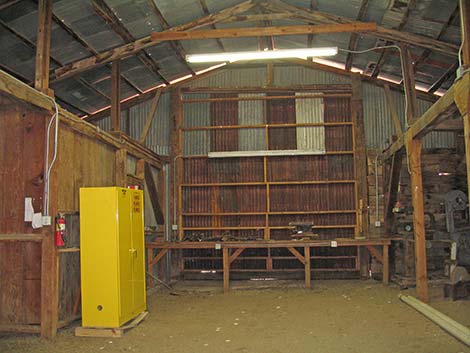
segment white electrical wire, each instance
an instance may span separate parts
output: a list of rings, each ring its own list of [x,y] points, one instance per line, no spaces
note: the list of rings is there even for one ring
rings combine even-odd
[[[46,134],[46,142],[45,165],[45,174],[44,201],[44,216],[49,216],[49,205],[50,183],[50,175],[53,167],[57,158],[58,135],[59,127],[59,116],[58,107],[56,101],[51,97],[40,92],[44,96],[51,100],[54,105],[55,111],[48,125]],[[53,122],[55,122],[54,143],[54,153],[52,159],[49,165],[50,134],[51,128]]]
[[[384,46],[378,46],[358,51],[346,49],[338,48],[339,51],[341,51],[354,54],[361,54],[379,49],[385,49],[394,48],[398,50],[399,51],[402,71],[402,78],[404,81],[404,60],[402,51],[399,45],[386,45]],[[404,94],[405,106],[405,110],[404,114],[405,118],[405,129],[409,128],[408,122],[406,118],[408,109],[408,101],[407,96],[408,95]],[[409,174],[411,174],[409,161],[408,154],[406,154],[407,162],[407,169]]]

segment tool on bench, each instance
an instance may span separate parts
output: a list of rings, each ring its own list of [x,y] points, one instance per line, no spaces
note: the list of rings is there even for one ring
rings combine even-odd
[[[319,236],[318,234],[314,234],[313,232],[313,228],[314,224],[311,222],[290,222],[289,225],[293,231],[293,234],[291,234],[291,238],[299,240],[312,239],[318,238]]]

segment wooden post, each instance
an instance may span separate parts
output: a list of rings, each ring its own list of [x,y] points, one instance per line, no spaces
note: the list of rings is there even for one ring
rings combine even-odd
[[[36,57],[35,88],[44,93],[52,96],[52,92],[49,88],[49,79],[50,57],[51,28],[52,22],[52,0],[38,0],[38,19],[37,42]]]
[[[305,275],[305,285],[307,289],[310,289],[311,287],[311,267],[310,262],[311,264],[310,257],[310,248],[309,246],[305,246],[304,249],[304,255]]]
[[[400,176],[402,165],[402,158],[403,156],[401,152],[397,152],[393,155],[390,167],[387,174],[389,174],[383,179],[388,181],[384,186],[385,193],[384,212],[384,219],[385,235],[392,235],[393,213],[392,211],[396,200],[399,184]]]
[[[152,100],[152,104],[149,112],[143,129],[140,136],[139,141],[141,144],[145,144],[146,138],[150,129],[152,123],[155,117],[155,115],[162,92],[159,88],[156,92],[154,99]]]
[[[229,284],[229,277],[230,265],[229,252],[229,248],[223,247],[223,283],[224,293],[228,293],[230,289]]]
[[[46,229],[43,234],[41,257],[41,336],[47,338],[52,338],[56,336],[58,325],[58,290],[58,258],[54,241],[54,237],[51,231]]]
[[[358,199],[356,203],[358,207],[358,224],[362,226],[358,227],[358,234],[355,234],[356,238],[367,236],[369,228],[368,211],[367,207],[369,203],[368,198],[367,167],[367,160],[365,144],[365,133],[363,115],[363,105],[361,79],[359,74],[351,74],[352,88],[352,104],[351,108],[352,112],[352,120],[354,124],[353,131],[354,129],[355,152],[354,154],[356,162],[356,175],[357,193]]]
[[[111,131],[121,131],[121,120],[120,97],[120,62],[121,61],[117,60],[112,63],[111,88]]]
[[[182,102],[181,91],[179,88],[176,92],[177,100],[176,123],[177,142],[176,149],[177,154],[175,155],[179,158],[176,159],[177,180],[176,180],[178,192],[177,207],[177,213],[178,235],[179,239],[182,240],[184,236],[183,227],[183,190],[182,186],[183,180],[183,161],[182,157],[183,153],[183,111]]]
[[[125,187],[127,186],[127,150],[123,149],[119,149],[116,151],[115,158],[115,184],[116,186]]]
[[[428,302],[428,290],[426,260],[426,246],[424,216],[424,204],[421,165],[422,142],[420,138],[414,138],[406,142],[409,167],[411,174],[411,188],[413,211],[413,220],[415,247],[415,258],[416,276],[417,294],[419,299],[425,302]],[[407,102],[407,109],[406,114],[408,126],[416,120],[417,114],[417,105],[414,74],[412,66],[410,51],[407,46],[401,45],[403,60],[402,66],[403,70],[403,77]]]
[[[421,169],[421,161],[422,143],[420,139],[410,141],[408,145],[408,150],[411,175],[412,200],[413,212],[413,220],[415,247],[415,265],[417,294],[419,299],[424,302],[428,301],[427,269],[426,264],[426,246],[424,220],[424,210],[423,191]]]
[[[463,62],[463,66],[470,69],[470,0],[460,0],[459,5],[460,5],[461,23],[461,30],[463,41],[462,52]],[[466,166],[467,178],[468,194],[470,197],[470,90],[467,94],[467,107],[466,111],[461,111],[463,119],[464,127],[464,140],[465,144]]]
[[[389,246],[387,245],[383,245],[383,255],[382,259],[383,273],[383,283],[384,285],[388,285],[389,283]]]

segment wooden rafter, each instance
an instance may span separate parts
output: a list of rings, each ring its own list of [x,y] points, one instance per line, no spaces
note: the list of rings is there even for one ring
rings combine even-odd
[[[318,1],[316,0],[311,0],[310,3],[310,10],[312,11],[316,11],[318,8]],[[309,34],[307,37],[307,47],[309,47],[309,48],[313,46],[314,36],[313,34]],[[308,23],[311,25],[314,23]]]
[[[0,2],[0,11],[9,7],[17,3],[22,0],[7,0]]]
[[[300,20],[295,14],[288,12],[282,13],[274,13],[252,14],[247,15],[243,14],[235,15],[220,21],[219,23],[247,22],[273,21],[276,20]]]
[[[375,31],[377,27],[375,23],[355,22],[344,24],[327,24],[310,26],[310,25],[285,26],[263,27],[251,27],[204,30],[155,32],[151,34],[152,41],[180,40],[207,39],[222,38],[230,38],[253,37],[262,36],[306,34],[329,33],[360,32],[371,32]]]
[[[158,44],[158,42],[153,42],[150,36],[146,36],[135,41],[104,52],[98,55],[77,61],[69,64],[68,66],[54,71],[54,79],[63,79],[112,61],[133,55],[141,50]],[[218,12],[178,26],[173,27],[163,32],[177,31],[200,28],[220,21],[235,14],[245,12],[254,6],[253,2],[250,0]]]
[[[459,7],[457,3],[454,10],[449,17],[448,21],[442,26],[441,30],[435,39],[440,40],[443,38],[443,37],[447,32],[450,26],[453,22],[459,15]],[[428,59],[432,52],[433,51],[429,49],[425,49],[418,59],[415,60],[414,68],[415,72],[416,72],[419,67]]]
[[[199,3],[202,9],[205,16],[211,15],[209,11],[206,3],[205,0],[198,0]],[[225,50],[224,46],[221,40],[217,38],[216,40],[217,44],[222,51],[226,51]],[[211,24],[210,26],[212,29],[216,29],[215,24]]]
[[[455,75],[455,73],[459,65],[457,61],[442,75],[441,75],[437,81],[433,83],[433,85],[429,88],[428,93],[433,93],[437,91],[442,85],[444,83],[450,78]]]
[[[117,60],[112,63],[111,89],[111,131],[121,131],[121,117],[120,90],[121,92],[120,85],[120,62],[121,61]]]
[[[98,52],[85,40],[77,33],[67,24],[54,13],[53,10],[52,17],[55,23],[64,30],[70,35],[78,42],[88,51],[93,55],[98,55]],[[123,79],[134,91],[138,93],[142,93],[143,91],[123,75],[121,75],[121,79]],[[107,65],[108,68],[111,72],[111,66]],[[55,81],[54,79],[51,79],[51,83]],[[103,92],[100,93],[104,94]]]
[[[378,25],[376,32],[367,32],[367,35],[369,35],[387,40],[401,42],[418,47],[427,48],[434,50],[448,56],[457,56],[458,46],[412,33],[386,28]],[[307,9],[287,4],[279,0],[272,0],[265,4],[265,6],[275,12],[293,12],[297,18],[306,22],[310,22],[320,24],[350,23],[355,21],[348,18],[328,13],[316,11],[311,11]]]
[[[367,12],[367,11],[369,0],[362,0],[360,8],[357,17],[357,21],[363,21]],[[350,40],[348,46],[348,50],[351,51],[355,51],[357,48],[357,44],[359,39],[359,35],[356,33],[352,33],[350,37]],[[354,53],[348,52],[345,64],[345,69],[346,71],[350,71],[352,66],[353,58]]]
[[[169,43],[176,55],[178,59],[187,69],[192,75],[194,72],[190,66],[187,63],[185,59],[186,52],[180,43],[176,41],[171,41]],[[148,0],[148,2],[152,8],[154,13],[158,19],[163,29],[166,30],[170,29],[171,27],[164,17],[154,0]]]
[[[125,42],[132,42],[136,39],[123,24],[108,4],[103,0],[93,0],[92,4],[95,11],[111,28],[114,32],[120,36]],[[160,68],[150,55],[144,50],[143,50],[136,53],[137,58],[151,71],[155,73],[160,80],[166,84],[170,83],[166,79],[160,72]]]
[[[408,21],[411,12],[416,6],[416,1],[418,0],[410,0],[404,12],[400,22],[398,26],[397,25],[397,30],[400,31],[403,29]],[[387,61],[390,54],[390,51],[386,49],[383,49],[378,61],[371,75],[372,78],[376,78],[385,62]],[[387,41],[385,45],[389,45],[393,44],[393,41]]]

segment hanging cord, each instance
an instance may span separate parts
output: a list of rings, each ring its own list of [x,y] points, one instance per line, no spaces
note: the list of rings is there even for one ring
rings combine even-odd
[[[59,116],[58,107],[56,101],[51,97],[40,92],[44,96],[51,100],[54,105],[55,111],[48,125],[46,139],[45,167],[45,176],[44,199],[44,216],[49,216],[49,205],[50,183],[50,175],[53,167],[57,158],[58,135],[59,129]],[[52,160],[49,164],[50,137],[50,133],[53,122],[55,122],[54,141],[54,151]]]
[[[387,45],[385,46],[379,46],[358,51],[339,48],[337,49],[340,51],[355,54],[361,54],[365,53],[379,49],[388,49],[393,48],[398,50],[400,55],[401,66],[402,72],[402,78],[404,81],[404,60],[402,51],[399,45]],[[405,129],[407,130],[409,127],[407,119],[406,119],[408,107],[408,99],[406,94],[404,94],[405,106],[404,117],[405,115]],[[411,174],[409,161],[408,154],[406,154],[407,162],[407,169],[409,174]]]

